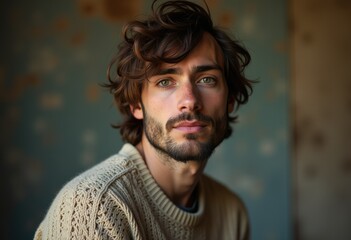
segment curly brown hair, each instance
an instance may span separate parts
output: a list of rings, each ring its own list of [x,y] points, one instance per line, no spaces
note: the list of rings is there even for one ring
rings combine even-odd
[[[220,28],[214,26],[211,17],[207,4],[206,9],[194,3],[187,1],[170,1],[157,5],[155,0],[151,7],[152,13],[150,17],[142,22],[137,20],[127,23],[123,29],[123,41],[119,44],[117,54],[112,60],[107,70],[108,82],[103,86],[107,87],[114,96],[115,101],[120,111],[124,117],[124,122],[113,127],[119,128],[123,140],[135,145],[140,143],[143,129],[143,121],[135,118],[130,110],[130,106],[137,106],[141,101],[141,94],[143,82],[157,70],[162,63],[177,63],[185,59],[200,41],[205,31],[212,35],[222,49],[224,61],[224,75],[228,88],[229,93],[228,96],[234,99],[237,108],[241,105],[247,102],[252,90],[252,81],[248,79],[244,76],[244,69],[249,63],[251,59],[247,50]],[[228,116],[229,121],[225,137],[229,137],[232,133],[232,129],[229,122],[234,123],[237,117]],[[112,73],[113,68],[116,72]]]

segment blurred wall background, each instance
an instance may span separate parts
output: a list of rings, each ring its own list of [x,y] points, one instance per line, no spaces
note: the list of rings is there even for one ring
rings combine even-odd
[[[320,1],[306,0],[292,0],[291,9],[293,22],[292,27],[291,66],[293,88],[292,94],[294,106],[295,139],[294,174],[296,203],[295,201],[297,232],[300,239],[310,239],[327,240],[331,239],[344,240],[351,239],[351,93],[351,30],[350,26],[351,18],[351,2],[339,0],[324,0]]]
[[[1,118],[0,127],[1,167],[1,197],[2,239],[31,239],[37,226],[43,218],[52,200],[63,184],[79,173],[118,151],[122,144],[118,132],[109,126],[119,121],[119,115],[108,92],[100,88],[98,84],[105,81],[106,67],[115,51],[123,23],[133,17],[149,11],[151,0],[131,0],[125,1],[103,0],[50,1],[38,0],[29,1],[15,0],[0,3],[1,32],[0,83]],[[290,82],[291,74],[288,70],[289,65],[288,12],[286,0],[208,0],[215,22],[231,30],[246,46],[251,53],[253,61],[247,71],[248,77],[261,81],[256,86],[250,102],[238,111],[239,120],[232,138],[223,142],[210,161],[206,171],[235,191],[243,198],[248,207],[252,225],[252,239],[293,239],[293,211],[292,205],[293,201],[292,188],[293,179],[292,150],[290,99],[293,93]],[[302,223],[313,227],[313,223],[301,214],[297,218],[298,227]],[[303,206],[303,199],[299,197],[298,206]],[[299,182],[298,189],[305,183]]]

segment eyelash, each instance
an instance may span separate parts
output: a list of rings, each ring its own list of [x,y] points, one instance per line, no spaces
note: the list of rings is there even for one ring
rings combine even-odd
[[[208,79],[212,81],[210,83],[206,82],[208,83],[204,82],[204,84],[207,84],[212,85],[216,84],[216,79],[213,77],[212,77],[206,76],[208,77],[204,77],[199,80],[199,82],[203,81],[204,79],[208,80]]]
[[[208,76],[207,77],[203,77],[198,80],[197,83],[207,85],[214,86],[217,82],[216,78]],[[167,88],[174,84],[172,84],[172,79],[171,79],[165,78],[167,79],[162,79],[156,83],[156,86],[163,88]],[[210,80],[210,82],[201,82],[204,80]],[[166,82],[167,82],[167,84],[163,84]]]
[[[163,79],[159,81],[158,81],[156,85],[160,87],[164,87],[162,88],[169,87],[171,84],[171,80],[169,79]],[[161,84],[165,82],[166,82],[170,83],[166,85]]]

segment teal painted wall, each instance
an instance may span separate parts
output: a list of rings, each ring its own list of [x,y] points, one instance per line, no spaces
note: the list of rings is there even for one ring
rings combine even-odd
[[[8,197],[2,194],[1,214],[4,220],[2,224],[2,239],[30,239],[54,197],[63,184],[82,171],[118,151],[122,144],[118,131],[112,129],[109,125],[118,122],[119,116],[114,106],[112,97],[97,85],[105,81],[106,68],[118,42],[121,27],[126,18],[149,10],[150,1],[132,0],[125,3],[107,0],[99,1],[80,0],[76,1],[17,1],[1,3],[0,87],[1,119],[0,125],[1,169],[1,187]],[[216,151],[209,163],[206,172],[214,176],[239,194],[247,204],[252,224],[252,239],[291,239],[291,181],[289,121],[289,91],[287,43],[287,21],[286,0],[247,1],[208,0],[214,20],[230,29],[245,45],[250,52],[253,60],[247,72],[248,77],[261,81],[255,87],[254,93],[248,104],[239,109],[239,123],[235,125],[233,137],[225,141]]]

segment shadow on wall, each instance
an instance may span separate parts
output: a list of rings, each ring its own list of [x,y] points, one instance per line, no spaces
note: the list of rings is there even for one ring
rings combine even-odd
[[[296,221],[298,229],[297,238],[302,239],[333,239],[344,240],[351,239],[351,153],[350,149],[351,143],[351,94],[351,78],[351,32],[349,26],[351,19],[351,1],[312,1],[292,0],[292,7],[294,31],[292,36],[293,44],[293,74],[296,134],[295,174],[296,208]]]

